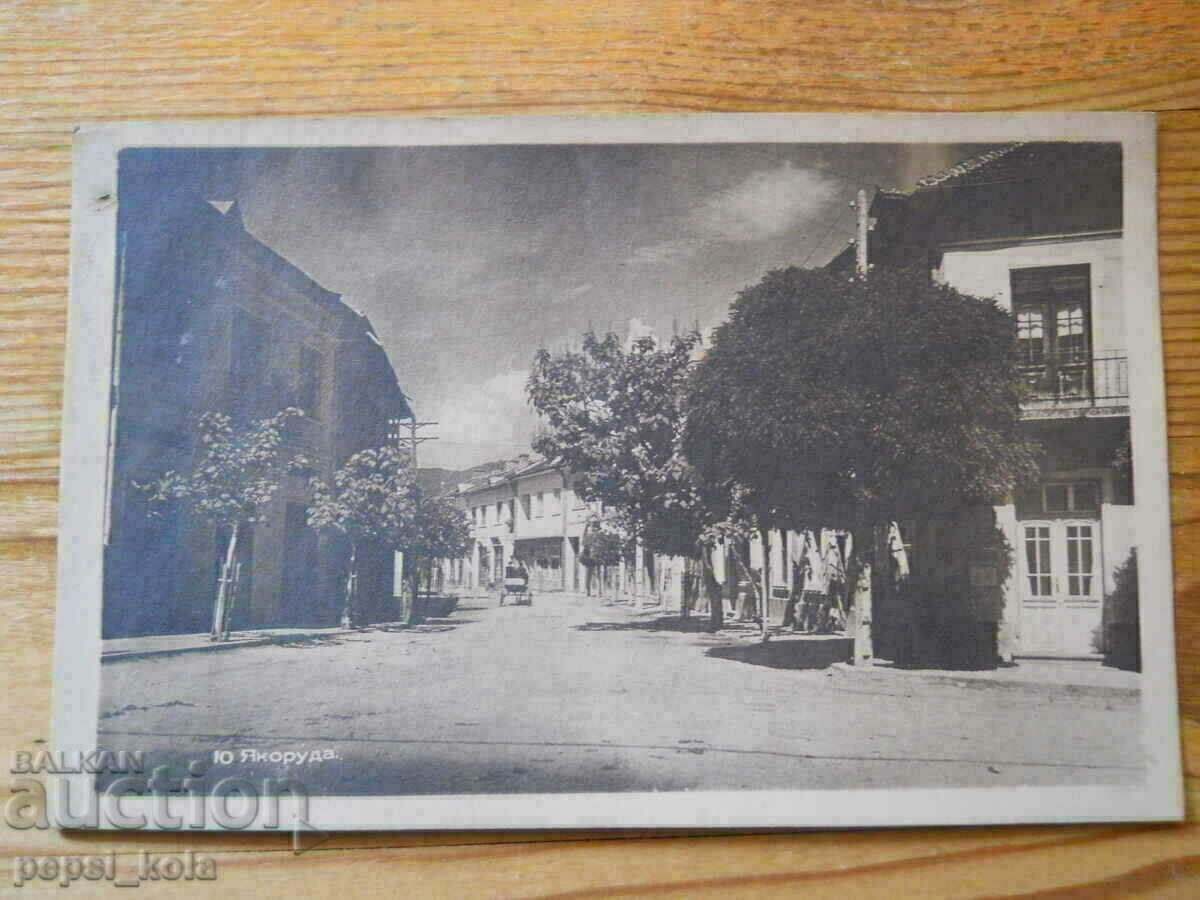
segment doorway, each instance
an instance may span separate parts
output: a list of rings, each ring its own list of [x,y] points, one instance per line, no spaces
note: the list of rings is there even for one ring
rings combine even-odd
[[[1100,523],[1097,519],[1070,519],[1024,520],[1020,523],[1021,591],[1021,648],[1024,655],[1093,656],[1098,652],[1095,641],[1102,619],[1102,596]]]

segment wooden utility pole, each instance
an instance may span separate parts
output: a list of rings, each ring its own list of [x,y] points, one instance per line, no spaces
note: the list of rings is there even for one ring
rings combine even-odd
[[[852,633],[853,643],[853,661],[855,665],[869,667],[874,665],[874,654],[872,628],[873,608],[872,582],[875,571],[879,570],[878,564],[880,541],[879,528],[868,524],[866,528],[859,527],[855,537],[871,537],[870,557],[866,554],[869,548],[860,546],[861,541],[856,541],[853,551],[858,558],[857,574],[854,584],[850,586],[854,593],[854,608]],[[866,189],[858,189],[855,203],[857,216],[856,239],[856,269],[859,277],[865,278],[869,271],[868,247],[869,215]]]
[[[419,422],[414,414],[406,420],[397,419],[391,421],[395,428],[391,437],[402,451],[407,445],[410,454],[411,466],[415,475],[418,468],[418,454],[417,449],[419,444],[438,439],[433,436],[421,436],[418,431],[422,428],[437,425],[437,422]],[[403,552],[394,551],[394,572],[401,585],[401,614],[403,620],[410,621],[416,608],[419,577],[414,570],[408,570],[412,563]],[[407,581],[411,586],[411,596],[407,604],[404,601],[403,585]]]
[[[861,276],[866,276],[869,270],[868,253],[869,211],[867,201],[867,191],[859,188],[856,199],[857,224],[856,233],[856,265],[857,273]]]
[[[429,441],[438,440],[436,436],[419,436],[419,430],[426,427],[439,425],[438,421],[420,422],[414,416],[407,420],[395,420],[396,429],[394,438],[401,449],[408,447],[410,453],[411,463],[414,470],[418,469],[418,459],[417,448],[419,444]],[[408,430],[408,435],[402,434],[402,430]]]

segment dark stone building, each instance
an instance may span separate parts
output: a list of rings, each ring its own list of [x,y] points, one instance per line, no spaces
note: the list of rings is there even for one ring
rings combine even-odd
[[[246,231],[236,202],[208,202],[202,193],[167,188],[149,196],[162,182],[126,176],[123,158],[118,234],[118,274],[104,584],[103,637],[204,632],[210,628],[225,534],[182,508],[152,516],[136,484],[170,471],[189,472],[198,454],[197,420],[207,411],[221,411],[243,422],[263,418],[291,406],[305,411],[284,435],[288,451],[301,452],[313,463],[310,473],[288,475],[260,520],[239,539],[242,574],[233,627],[337,624],[349,549],[337,536],[319,535],[305,524],[313,475],[329,478],[336,467],[357,450],[387,443],[393,421],[412,415],[390,363],[367,319]],[[371,619],[393,617],[393,553],[384,547],[360,548],[359,590]]]

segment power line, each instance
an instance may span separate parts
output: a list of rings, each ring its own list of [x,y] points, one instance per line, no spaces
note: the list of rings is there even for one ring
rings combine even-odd
[[[435,436],[423,436],[418,434],[421,428],[439,425],[436,421],[420,422],[414,416],[408,420],[395,419],[390,422],[394,430],[390,436],[401,450],[408,448],[411,458],[411,464],[415,470],[418,466],[417,448],[419,444],[439,439]],[[407,436],[403,432],[406,428],[408,432]]]
[[[800,267],[805,268],[817,251],[827,242],[829,237],[843,220],[847,212],[848,207],[841,209],[830,226],[822,236],[812,247]]]

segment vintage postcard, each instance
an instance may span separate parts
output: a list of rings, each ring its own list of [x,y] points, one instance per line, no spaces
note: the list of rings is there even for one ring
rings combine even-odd
[[[65,391],[54,746],[17,761],[29,776],[48,776],[52,824],[60,827],[313,830],[401,828],[814,827],[1179,819],[1182,809],[1173,648],[1169,506],[1156,256],[1154,116],[1147,114],[747,115],[210,121],[83,126],[76,136],[68,371]]]

